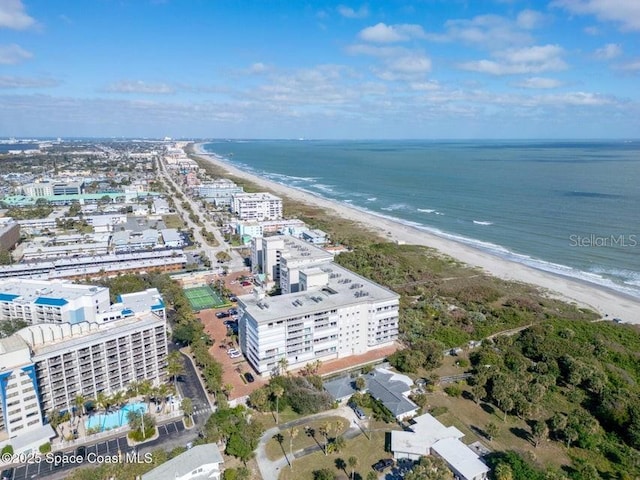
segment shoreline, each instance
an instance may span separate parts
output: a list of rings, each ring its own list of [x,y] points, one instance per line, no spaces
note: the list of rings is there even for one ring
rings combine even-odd
[[[640,299],[589,282],[544,271],[513,261],[505,259],[465,244],[441,237],[429,232],[331,200],[309,192],[280,184],[251,173],[246,172],[226,162],[221,157],[203,150],[203,143],[194,143],[193,148],[196,155],[238,177],[248,180],[301,203],[310,204],[331,211],[338,216],[361,224],[388,241],[430,247],[470,266],[479,268],[488,274],[505,280],[525,283],[538,287],[551,296],[596,311],[605,319],[621,318],[625,323],[640,324]]]

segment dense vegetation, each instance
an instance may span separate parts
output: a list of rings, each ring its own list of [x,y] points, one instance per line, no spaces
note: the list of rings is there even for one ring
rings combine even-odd
[[[249,400],[252,407],[261,412],[283,410],[289,407],[295,412],[304,415],[316,413],[331,408],[334,399],[322,388],[322,379],[318,376],[311,375],[307,376],[274,376],[267,385],[251,393]]]
[[[471,355],[474,375],[470,382],[472,395],[476,401],[487,401],[499,408],[505,415],[515,415],[527,421],[531,428],[530,439],[535,446],[548,439],[564,444],[575,464],[567,473],[573,478],[636,478],[640,473],[640,351],[640,338],[637,327],[617,325],[606,322],[580,322],[555,319],[533,326],[512,337],[497,337],[493,343],[487,344]],[[497,463],[508,462],[516,478],[533,478],[515,475],[515,470],[519,470],[511,455],[498,459]]]
[[[213,443],[224,442],[226,446],[225,452],[230,455],[237,457],[245,463],[252,458],[254,451],[257,447],[260,438],[264,432],[264,428],[260,422],[250,418],[245,407],[241,406],[231,408],[220,408],[210,416],[203,429],[204,439],[202,439],[202,443]]]

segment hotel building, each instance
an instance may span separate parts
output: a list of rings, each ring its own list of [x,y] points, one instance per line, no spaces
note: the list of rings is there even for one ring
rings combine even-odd
[[[265,220],[274,220],[282,218],[283,211],[282,200],[278,197],[269,193],[239,193],[232,195],[231,210],[241,221],[248,220],[262,221]]]
[[[242,351],[250,363],[261,376],[268,376],[278,370],[281,359],[285,359],[289,368],[299,368],[314,360],[327,360],[361,354],[373,349],[389,345],[398,338],[399,295],[334,263],[327,262],[322,265],[299,270],[299,292],[269,298],[258,295],[247,295],[238,297],[240,313],[239,328],[239,340]]]
[[[164,305],[156,289],[143,291],[120,296],[117,302],[106,312],[96,312],[95,318],[70,321],[69,312],[60,312],[60,317],[68,320],[42,323],[33,314],[29,326],[20,330],[10,337],[0,339],[0,447],[10,443],[17,453],[36,449],[55,435],[51,427],[45,424],[47,414],[53,410],[72,411],[77,395],[95,399],[100,392],[111,393],[124,390],[133,381],[150,380],[156,385],[166,378],[167,350],[166,320]],[[89,299],[101,305],[101,296],[105,294],[108,303],[109,293],[107,288],[91,287],[98,290],[80,298],[84,300]]]

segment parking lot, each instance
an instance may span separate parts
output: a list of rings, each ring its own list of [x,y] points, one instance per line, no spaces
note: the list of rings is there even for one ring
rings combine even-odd
[[[229,318],[217,318],[216,313],[220,310],[203,310],[198,315],[204,326],[206,331],[214,340],[214,344],[209,350],[211,354],[223,367],[223,384],[228,384],[233,386],[231,391],[230,398],[233,399],[245,396],[266,383],[266,381],[257,375],[242,355],[229,355],[227,350],[232,349],[240,350],[239,346],[228,335],[228,329],[224,322],[229,320]],[[250,383],[243,377],[245,373],[251,373],[256,381]]]
[[[112,463],[130,461],[136,461],[145,462],[147,458],[142,451],[148,452],[154,447],[159,445],[168,438],[173,438],[185,430],[182,421],[175,421],[170,423],[158,426],[158,438],[140,445],[137,449],[128,445],[126,436],[103,440],[90,445],[85,446],[84,454],[79,454],[77,449],[69,451],[51,453],[45,456],[38,457],[29,464],[16,467],[10,480],[39,479],[51,475],[57,474],[60,479],[65,477],[59,475],[65,471],[83,465],[97,465],[103,463]]]

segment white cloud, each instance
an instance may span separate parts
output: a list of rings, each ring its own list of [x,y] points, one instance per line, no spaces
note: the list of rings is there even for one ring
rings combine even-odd
[[[610,21],[621,24],[622,31],[635,31],[640,30],[640,2],[636,0],[554,0],[551,4],[551,6],[562,8],[574,14],[581,15],[593,15],[601,21]]]
[[[530,34],[512,21],[501,16],[495,15],[479,15],[470,20],[466,19],[458,19],[450,20],[445,23],[445,34],[429,34],[428,38],[435,41],[458,41],[476,47],[481,47],[493,49],[505,48],[508,46],[530,44],[533,40]]]
[[[250,73],[257,74],[261,74],[267,72],[269,69],[266,65],[260,62],[255,62],[257,63],[252,64],[250,68]]]
[[[105,89],[105,91],[111,93],[122,93],[133,94],[137,93],[142,94],[170,94],[175,93],[175,88],[170,85],[162,83],[156,84],[152,84],[141,81],[121,81],[110,84]]]
[[[425,81],[421,82],[414,82],[410,84],[410,89],[417,91],[432,91],[439,90],[441,87],[439,83],[435,81]]]
[[[516,22],[519,27],[529,30],[537,28],[543,24],[545,20],[545,16],[539,12],[527,9],[522,11],[517,15]]]
[[[383,58],[401,55],[407,50],[401,47],[393,47],[377,46],[365,44],[354,44],[346,47],[346,53],[353,55],[366,55],[376,57]]]
[[[59,81],[48,78],[32,78],[26,77],[4,76],[0,76],[0,89],[25,88],[36,88],[51,87],[59,85]]]
[[[636,71],[640,71],[640,59],[639,59],[632,61],[622,64],[619,68],[626,71],[634,72]]]
[[[594,54],[596,58],[604,60],[609,60],[617,57],[622,54],[622,47],[618,44],[609,43],[605,45],[601,48],[597,49]]]
[[[338,13],[342,16],[346,18],[356,19],[359,18],[366,18],[369,14],[368,7],[365,5],[361,6],[357,11],[350,7],[343,5],[337,7]]]
[[[31,53],[19,46],[15,44],[10,44],[8,45],[0,45],[0,64],[16,64],[29,59],[33,57]]]
[[[515,83],[514,84],[515,86],[523,88],[532,89],[548,89],[557,88],[563,85],[563,83],[556,79],[540,77],[531,77]]]
[[[0,3],[0,28],[8,28],[18,30],[23,30],[35,25],[36,22],[33,18],[26,14],[24,6],[20,0],[2,0]]]
[[[359,38],[367,42],[380,43],[392,43],[406,41],[410,40],[412,38],[425,38],[425,33],[420,25],[410,24],[387,25],[383,23],[379,23],[375,25],[364,29],[358,34]]]
[[[543,46],[536,46],[517,49],[511,49],[495,52],[494,56],[498,60],[484,60],[466,62],[458,65],[461,69],[496,75],[529,74],[541,73],[548,71],[557,71],[566,69],[567,65],[561,57],[564,51],[559,45],[545,45]]]

